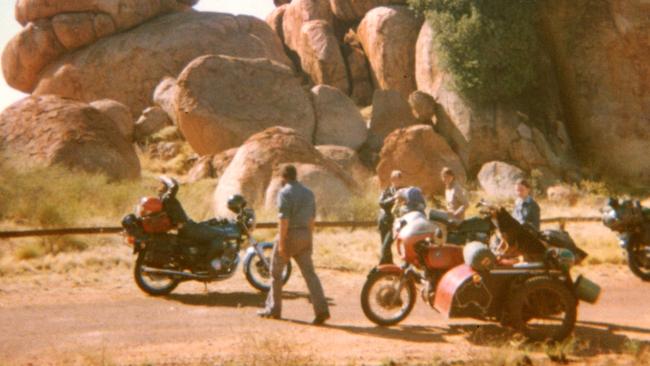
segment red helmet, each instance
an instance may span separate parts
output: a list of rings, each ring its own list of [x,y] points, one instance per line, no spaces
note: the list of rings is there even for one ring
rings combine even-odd
[[[143,217],[148,216],[159,213],[163,210],[163,203],[159,198],[155,197],[143,197],[140,202],[137,208],[137,212],[138,216]]]

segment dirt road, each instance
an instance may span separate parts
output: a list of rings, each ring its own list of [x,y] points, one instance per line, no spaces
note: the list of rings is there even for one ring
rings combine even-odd
[[[241,273],[227,282],[210,284],[206,293],[202,284],[185,283],[166,298],[148,297],[137,289],[128,270],[121,268],[102,273],[72,273],[64,275],[36,275],[0,279],[0,364],[95,363],[207,363],[231,360],[251,364],[272,358],[275,364],[303,363],[375,364],[392,360],[399,362],[430,362],[436,360],[464,360],[496,356],[497,348],[509,344],[499,327],[474,321],[449,322],[420,301],[411,316],[399,327],[378,328],[367,320],[360,309],[359,295],[364,275],[322,270],[321,277],[331,302],[332,319],[325,327],[315,327],[308,324],[313,316],[302,279],[297,273],[289,282],[283,314],[286,320],[263,320],[256,317],[255,312],[263,304],[263,297],[249,286]],[[589,276],[604,287],[599,305],[580,305],[576,342],[571,357],[580,360],[629,359],[650,340],[650,283],[642,283],[621,266],[599,266],[588,269]]]

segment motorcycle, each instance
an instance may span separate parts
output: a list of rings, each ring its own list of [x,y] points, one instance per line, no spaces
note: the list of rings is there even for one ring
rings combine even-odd
[[[562,340],[572,332],[577,318],[577,307],[580,300],[594,303],[598,300],[600,289],[596,284],[581,276],[573,280],[569,271],[576,261],[574,253],[564,248],[547,248],[545,242],[522,234],[523,227],[503,209],[485,205],[484,214],[490,217],[502,239],[500,247],[504,251],[499,258],[485,243],[471,242],[464,247],[446,243],[440,224],[430,221],[422,212],[412,212],[397,220],[395,225],[397,250],[404,262],[401,266],[389,264],[376,266],[369,273],[361,293],[361,304],[364,313],[369,320],[381,326],[395,325],[408,317],[415,304],[417,286],[422,285],[421,296],[434,309],[450,318],[466,317],[496,322],[513,328],[531,340]],[[511,259],[522,255],[537,261],[518,262]],[[521,240],[538,240],[533,243],[522,243]],[[542,257],[537,257],[543,247]]]
[[[614,231],[619,233],[619,243],[627,258],[628,265],[631,271],[638,277],[644,281],[650,281],[650,208],[642,207],[639,201],[625,200],[619,200],[614,198],[610,198],[602,210],[602,221],[605,226]]]
[[[229,279],[234,275],[241,261],[239,254],[242,244],[249,243],[243,262],[243,268],[247,281],[259,291],[266,292],[270,290],[270,265],[273,242],[257,242],[252,236],[256,223],[255,213],[253,209],[244,207],[237,214],[236,219],[212,219],[197,224],[211,226],[220,230],[224,237],[224,249],[221,258],[221,268],[215,271],[208,268],[206,257],[209,249],[209,243],[194,242],[181,237],[168,225],[163,223],[167,220],[164,212],[154,212],[147,215],[129,214],[122,221],[127,244],[132,247],[133,253],[137,256],[134,268],[134,278],[138,287],[147,294],[155,296],[168,295],[182,282],[193,280],[207,283]],[[285,284],[291,275],[291,263],[288,263],[282,278]],[[172,180],[165,181],[172,186],[178,183]]]
[[[441,229],[446,237],[446,243],[450,244],[463,245],[473,241],[479,241],[489,245],[490,238],[494,235],[495,228],[490,218],[483,215],[472,217],[459,222],[454,221],[449,219],[449,215],[443,211],[431,210],[429,213],[429,220],[439,224]]]

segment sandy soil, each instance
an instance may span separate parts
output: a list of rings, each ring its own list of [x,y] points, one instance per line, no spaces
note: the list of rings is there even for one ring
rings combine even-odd
[[[130,272],[122,268],[101,273],[88,271],[59,275],[36,275],[0,278],[0,364],[124,364],[163,363],[167,364],[220,363],[230,360],[236,363],[251,364],[319,363],[330,364],[378,364],[393,360],[399,363],[426,363],[442,360],[468,360],[490,357],[506,348],[524,349],[512,343],[499,326],[472,321],[449,321],[420,301],[410,317],[398,327],[378,328],[366,319],[360,308],[359,295],[365,275],[320,269],[320,275],[331,304],[332,319],[325,327],[316,327],[309,324],[313,316],[301,276],[296,273],[287,286],[282,320],[259,320],[254,312],[263,304],[264,297],[249,286],[241,272],[228,281],[209,284],[206,289],[200,283],[183,283],[169,297],[157,298],[147,296],[136,287]],[[598,305],[580,305],[575,345],[569,358],[577,363],[613,361],[635,363],[634,352],[650,343],[650,283],[644,283],[634,277],[622,266],[604,265],[581,270],[603,286],[603,294]],[[533,352],[534,359],[542,363],[550,362],[545,355]]]

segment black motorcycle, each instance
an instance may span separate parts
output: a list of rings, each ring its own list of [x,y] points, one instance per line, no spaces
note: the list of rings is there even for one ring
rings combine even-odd
[[[614,231],[619,233],[619,244],[624,251],[627,258],[629,268],[633,273],[644,281],[650,281],[650,208],[642,207],[639,201],[610,198],[602,210],[602,221],[605,226]]]
[[[490,217],[484,214],[466,219],[460,222],[456,222],[449,219],[448,214],[442,211],[434,210],[429,211],[429,220],[434,222],[442,226],[443,230],[446,234],[446,244],[464,245],[470,242],[477,241],[488,244],[495,231],[496,228]]]
[[[224,235],[223,254],[219,259],[222,267],[218,270],[209,267],[207,259],[210,243],[198,243],[179,236],[174,229],[150,222],[166,218],[163,213],[151,213],[146,216],[133,214],[127,215],[122,222],[126,235],[127,242],[132,248],[137,257],[134,269],[134,279],[139,288],[148,294],[156,296],[170,294],[181,282],[193,280],[204,282],[222,281],[231,278],[235,273],[240,261],[239,251],[245,243],[249,244],[243,263],[244,273],[249,283],[258,290],[265,292],[270,289],[270,265],[273,242],[257,242],[251,235],[255,228],[256,222],[254,210],[250,208],[242,208],[237,214],[236,219],[212,219],[197,224],[213,226]],[[287,282],[291,273],[291,263],[288,264],[283,274],[283,282]]]

